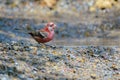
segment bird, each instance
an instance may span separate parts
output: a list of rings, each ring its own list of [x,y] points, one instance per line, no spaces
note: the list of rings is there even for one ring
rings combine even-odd
[[[37,30],[29,32],[30,35],[39,43],[46,43],[50,41],[54,38],[55,32],[54,31],[56,27],[56,25],[52,22],[50,22],[46,24],[44,28]]]

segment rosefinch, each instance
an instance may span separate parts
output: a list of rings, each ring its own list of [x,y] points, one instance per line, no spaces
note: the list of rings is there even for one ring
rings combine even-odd
[[[44,43],[48,42],[52,40],[54,36],[54,30],[56,27],[56,25],[52,22],[48,23],[47,23],[45,27],[42,29],[30,32],[28,33],[39,43]]]

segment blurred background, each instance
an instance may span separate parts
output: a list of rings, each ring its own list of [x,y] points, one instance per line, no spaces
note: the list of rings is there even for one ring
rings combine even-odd
[[[110,45],[108,46],[115,45],[120,45],[120,0],[0,0],[0,42],[19,41],[23,40],[24,41],[36,42],[33,40],[29,34],[25,33],[25,29],[27,24],[28,25],[34,29],[38,29],[43,27],[45,23],[50,22],[54,22],[56,23],[58,27],[56,30],[56,35],[54,41],[50,42],[50,44],[63,45],[70,45],[68,46],[77,45]],[[16,27],[24,31],[20,32],[22,31],[15,31]]]

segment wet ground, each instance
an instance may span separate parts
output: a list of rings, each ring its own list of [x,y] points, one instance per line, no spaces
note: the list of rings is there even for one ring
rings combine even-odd
[[[77,80],[119,80],[120,78],[120,21],[120,13],[119,0],[113,0],[113,2],[108,1],[107,6],[101,5],[98,4],[99,0],[92,0],[88,2],[87,0],[83,1],[78,0],[72,1],[74,0],[60,0],[57,2],[51,2],[51,4],[45,4],[41,8],[42,3],[34,2],[29,2],[29,0],[23,1],[23,3],[20,3],[21,0],[15,0],[19,2],[11,2],[5,3],[6,0],[0,3],[0,56],[0,79],[5,80],[62,80],[70,80],[68,79]],[[46,46],[42,44],[38,44],[26,31],[27,26],[35,30],[43,27],[49,21],[55,22],[58,27],[55,31],[56,34],[54,40],[46,44],[54,46]],[[97,2],[94,5],[93,2]],[[105,3],[103,4],[107,3],[103,1]]]

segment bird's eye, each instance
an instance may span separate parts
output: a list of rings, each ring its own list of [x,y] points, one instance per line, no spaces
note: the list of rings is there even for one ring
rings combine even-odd
[[[55,24],[51,24],[50,27],[53,27],[54,25]]]
[[[52,25],[49,26],[52,27]]]

